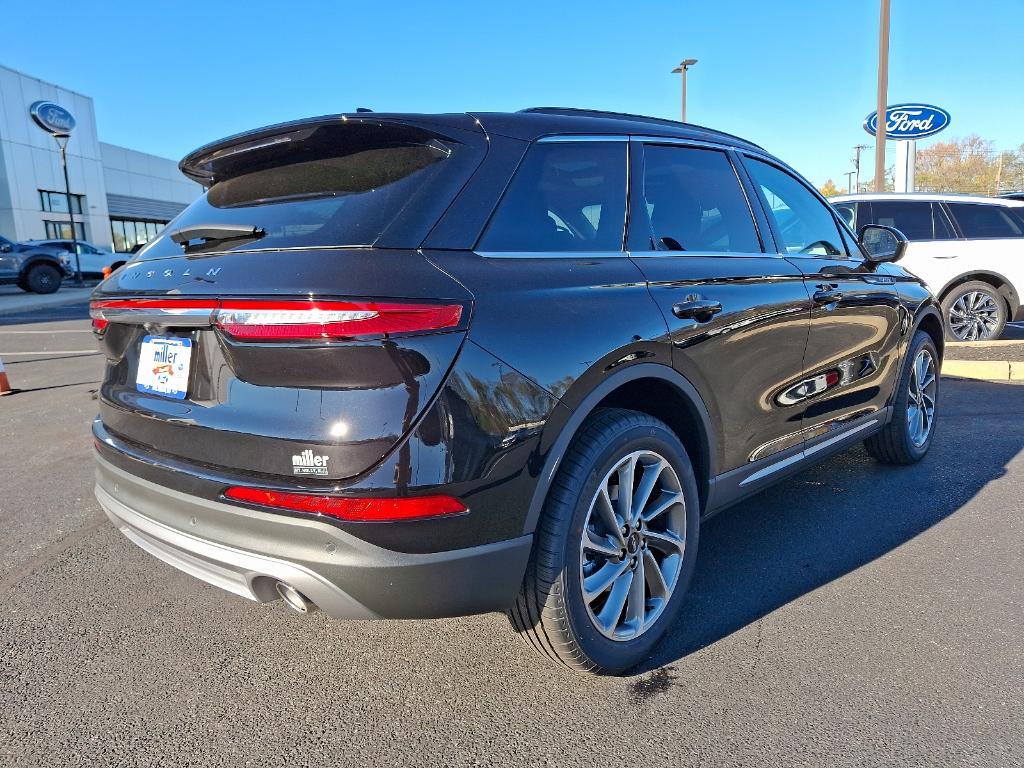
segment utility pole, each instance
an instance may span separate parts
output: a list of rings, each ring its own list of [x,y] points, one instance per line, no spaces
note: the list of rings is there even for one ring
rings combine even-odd
[[[890,0],[880,0],[880,19],[878,73],[877,110],[875,137],[875,192],[885,192],[885,151],[887,112],[887,94],[888,72],[890,17]]]
[[[859,193],[860,191],[860,176],[861,164],[860,160],[862,151],[869,149],[869,145],[859,144],[854,147],[855,155],[852,159],[854,164],[856,182],[855,191]]]
[[[685,59],[671,72],[681,74],[681,121],[686,123],[686,88],[687,72],[689,68],[697,63],[697,59]]]

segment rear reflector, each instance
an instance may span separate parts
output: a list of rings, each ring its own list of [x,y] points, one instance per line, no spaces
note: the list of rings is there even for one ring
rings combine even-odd
[[[228,499],[273,508],[322,515],[353,522],[378,522],[421,519],[460,514],[468,509],[454,497],[440,495],[400,498],[356,498],[285,492],[243,486],[228,488],[223,495]]]
[[[257,341],[316,340],[437,331],[458,327],[461,320],[463,307],[457,304],[405,303],[362,301],[204,299],[126,299],[95,301],[90,306],[90,313],[95,323],[122,322],[164,322],[168,324],[213,325],[235,339]]]

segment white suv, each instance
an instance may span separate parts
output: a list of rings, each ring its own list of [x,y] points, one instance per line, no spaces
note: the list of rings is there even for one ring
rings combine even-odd
[[[952,194],[925,194],[874,193],[832,197],[830,201],[854,230],[871,223],[896,227],[906,235],[909,242],[901,265],[925,281],[941,303],[947,336],[950,340],[969,341],[999,338],[1007,322],[1024,318],[1020,291],[1024,289],[1024,201]]]

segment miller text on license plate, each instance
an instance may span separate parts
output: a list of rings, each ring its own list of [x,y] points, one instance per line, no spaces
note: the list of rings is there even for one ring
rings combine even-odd
[[[141,346],[136,383],[138,391],[184,400],[187,391],[192,343],[190,339],[174,337],[145,336]]]

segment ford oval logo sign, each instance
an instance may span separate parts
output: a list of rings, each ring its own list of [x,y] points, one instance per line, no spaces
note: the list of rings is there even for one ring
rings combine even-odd
[[[30,107],[30,115],[38,126],[55,137],[67,137],[75,127],[76,121],[72,114],[66,109],[55,103],[46,101],[36,101]]]
[[[897,140],[913,140],[935,135],[947,127],[951,121],[950,114],[945,110],[932,105],[922,104],[900,104],[887,107],[886,113],[886,138]],[[877,133],[877,111],[872,113],[864,120],[864,129],[873,136]]]

